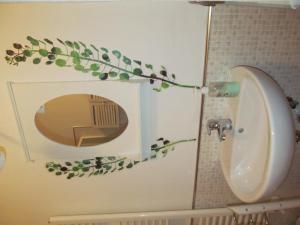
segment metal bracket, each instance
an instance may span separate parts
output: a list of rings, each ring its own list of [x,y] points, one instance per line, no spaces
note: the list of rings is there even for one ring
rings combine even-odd
[[[222,1],[209,1],[197,0],[199,1],[195,0],[197,1],[189,1],[189,3],[194,4],[196,4],[204,6],[216,6],[218,4],[223,4],[226,2]]]

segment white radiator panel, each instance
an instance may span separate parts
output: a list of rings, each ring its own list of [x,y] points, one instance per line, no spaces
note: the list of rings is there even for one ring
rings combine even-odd
[[[92,124],[94,127],[103,128],[117,128],[120,126],[119,121],[119,106],[113,102],[97,96],[91,95],[90,104]]]
[[[167,211],[151,212],[130,213],[114,214],[90,215],[60,216],[49,218],[49,224],[54,225],[264,225],[269,224],[268,213],[280,210],[281,211],[286,209],[299,208],[300,206],[300,198],[294,199],[262,203],[231,206],[227,208],[204,209],[192,210]]]

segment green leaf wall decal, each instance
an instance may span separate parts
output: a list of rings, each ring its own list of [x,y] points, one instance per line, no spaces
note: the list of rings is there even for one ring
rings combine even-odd
[[[72,67],[77,71],[90,74],[98,77],[102,80],[112,79],[114,80],[129,81],[134,77],[145,79],[148,79],[154,90],[159,92],[173,86],[187,88],[200,89],[201,87],[196,85],[182,84],[175,81],[176,77],[174,73],[169,73],[164,65],[157,69],[151,64],[143,64],[140,59],[131,60],[128,56],[122,55],[120,51],[115,49],[110,52],[106,47],[97,48],[95,44],[86,44],[80,41],[62,40],[57,38],[55,42],[47,38],[40,40],[31,36],[27,36],[27,41],[32,45],[30,46],[25,44],[13,43],[14,50],[6,50],[5,60],[11,65],[19,65],[19,63],[25,62],[28,57],[34,56],[33,64],[39,64],[45,58],[45,64],[50,65],[55,64],[60,67]],[[135,67],[133,68],[132,62],[134,62]],[[70,65],[66,64],[70,61]],[[169,78],[168,74],[171,74]]]
[[[88,177],[92,176],[103,175],[110,173],[112,173],[126,169],[130,169],[137,165],[139,165],[148,161],[164,157],[171,151],[173,151],[175,146],[181,143],[192,142],[196,141],[196,139],[186,139],[172,142],[163,138],[159,138],[155,144],[151,145],[151,155],[148,157],[141,160],[133,160],[126,157],[114,156],[95,157],[95,158],[78,161],[61,163],[51,162],[46,163],[46,169],[51,173],[53,173],[57,176],[65,175],[67,179],[71,179],[75,177],[79,177],[78,178],[86,176]]]

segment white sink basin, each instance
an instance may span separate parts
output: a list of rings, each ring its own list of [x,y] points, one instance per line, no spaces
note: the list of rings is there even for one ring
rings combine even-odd
[[[229,107],[230,111],[229,119],[232,119],[233,126],[233,130],[231,134],[227,133],[226,140],[222,142],[220,157],[222,168],[227,182],[235,195],[244,202],[254,202],[271,195],[274,190],[280,185],[285,178],[288,172],[294,152],[295,138],[295,132],[293,118],[287,101],[281,89],[275,81],[262,71],[253,67],[239,66],[231,70],[232,81],[240,82],[241,88],[239,96],[230,99]]]

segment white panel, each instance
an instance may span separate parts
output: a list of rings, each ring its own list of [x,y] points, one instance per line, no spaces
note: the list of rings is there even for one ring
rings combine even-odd
[[[68,160],[73,159],[88,158],[98,156],[122,156],[141,157],[141,152],[144,148],[145,150],[150,149],[142,146],[141,133],[140,95],[140,82],[125,82],[107,81],[103,82],[99,81],[79,81],[77,82],[52,82],[20,83],[11,83],[13,98],[16,104],[16,114],[19,118],[20,124],[20,131],[24,137],[24,147],[30,157],[29,160],[46,159],[64,159]],[[40,106],[44,104],[48,101],[60,96],[71,94],[84,94],[82,93],[101,96],[110,99],[120,105],[125,111],[129,121],[128,126],[124,132],[117,138],[109,142],[99,145],[89,147],[79,148],[60,144],[52,141],[40,133],[35,125],[34,120],[35,115]],[[149,119],[144,117],[144,120]]]

